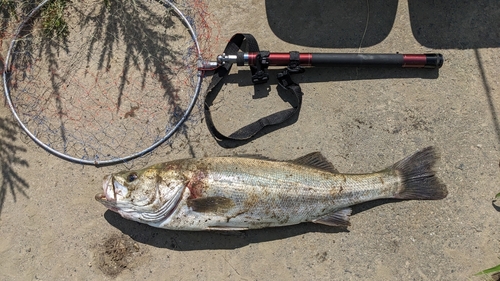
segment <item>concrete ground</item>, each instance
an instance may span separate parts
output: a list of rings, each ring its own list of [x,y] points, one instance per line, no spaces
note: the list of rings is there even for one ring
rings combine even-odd
[[[338,280],[488,280],[473,274],[500,263],[500,213],[492,204],[492,199],[500,190],[500,70],[498,66],[500,41],[500,2],[481,0],[471,1],[385,0],[349,1],[234,1],[210,1],[209,9],[220,29],[220,39],[214,49],[223,51],[226,39],[238,32],[252,33],[262,48],[273,51],[391,53],[442,53],[446,61],[440,70],[354,68],[310,69],[294,77],[304,92],[302,109],[297,120],[237,148],[227,149],[219,146],[201,121],[190,125],[186,137],[181,136],[170,146],[162,146],[145,161],[149,164],[181,158],[238,154],[258,154],[281,160],[292,159],[318,150],[343,173],[369,172],[384,168],[423,147],[434,146],[441,156],[436,168],[437,176],[448,186],[449,196],[441,201],[377,201],[355,206],[348,230],[308,223],[294,226],[231,233],[174,231],[157,229],[123,219],[94,200],[94,195],[102,190],[102,176],[130,167],[123,165],[99,168],[74,164],[50,155],[31,141],[14,125],[8,108],[0,105],[0,139],[2,158],[0,221],[0,280]],[[251,121],[288,106],[278,95],[276,79],[272,78],[268,85],[254,88],[250,83],[247,68],[233,71],[215,103],[213,117],[222,132],[229,133]]]

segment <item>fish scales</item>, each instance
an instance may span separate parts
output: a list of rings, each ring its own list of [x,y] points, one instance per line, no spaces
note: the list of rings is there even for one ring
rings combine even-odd
[[[344,226],[349,225],[350,205],[383,198],[416,199],[441,199],[447,195],[446,187],[435,177],[431,169],[435,161],[435,154],[433,148],[427,148],[379,172],[367,174],[341,174],[335,171],[331,164],[319,153],[313,153],[291,161],[278,161],[266,159],[237,157],[219,157],[177,160],[152,166],[138,171],[128,171],[108,176],[103,187],[105,193],[96,195],[96,199],[126,218],[162,228],[185,230],[238,230],[290,225],[305,222],[312,222]]]
[[[344,206],[356,204],[356,198],[362,200],[374,193],[379,193],[381,182],[375,175],[351,175],[347,176],[325,172],[287,162],[264,161],[252,159],[224,158],[214,158],[204,186],[210,186],[204,196],[226,196],[230,198],[238,198],[244,200],[252,196],[260,199],[255,206],[265,210],[269,208],[282,210],[287,207],[299,208],[304,207],[316,209],[317,206],[304,204],[303,200],[308,200],[317,204],[326,204],[325,208],[329,208],[337,201],[345,200]],[[386,183],[390,184],[389,175],[380,173],[379,177],[387,177]]]
[[[335,209],[361,202],[366,198],[375,196],[374,191],[379,193],[381,182],[374,176],[355,175],[348,177],[328,172],[320,172],[311,168],[289,163],[240,158],[213,158],[204,172],[207,176],[202,180],[206,183],[196,185],[206,187],[201,193],[201,197],[220,197],[231,198],[234,202],[232,208],[210,213],[202,213],[206,216],[201,216],[196,213],[190,212],[188,207],[178,213],[189,219],[198,220],[193,224],[198,225],[207,216],[212,218],[214,213],[223,217],[226,225],[234,227],[255,220],[263,224],[278,224],[282,225],[293,224],[328,214]],[[205,169],[205,162],[197,165],[188,164],[188,171],[192,173]],[[192,194],[189,188],[185,192]],[[179,220],[181,224],[185,222]]]
[[[205,187],[200,194],[202,198],[220,197],[229,198],[234,202],[230,208],[221,210],[217,212],[203,212],[201,216],[198,212],[191,212],[186,204],[180,209],[179,217],[181,213],[186,218],[197,220],[196,225],[207,216],[213,220],[214,215],[221,216],[221,220],[228,226],[235,227],[243,223],[253,221],[264,224],[270,224],[274,223],[286,224],[290,217],[300,220],[314,212],[320,204],[326,204],[324,208],[331,207],[335,198],[323,179],[317,175],[304,173],[305,169],[296,165],[278,165],[283,163],[252,159],[238,158],[212,158],[206,170],[206,178],[202,179],[204,183],[194,185]],[[192,174],[204,169],[204,162],[200,166],[194,165],[189,169]],[[192,190],[188,187],[185,191],[189,199]],[[311,201],[315,204],[307,204]],[[179,220],[182,225],[183,220]]]

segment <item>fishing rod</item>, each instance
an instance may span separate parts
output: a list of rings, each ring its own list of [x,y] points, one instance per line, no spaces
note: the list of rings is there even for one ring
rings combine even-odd
[[[422,54],[358,53],[301,53],[293,51],[288,53],[278,52],[261,51],[257,52],[238,52],[235,54],[224,54],[218,55],[215,61],[205,61],[200,64],[199,70],[206,71],[212,71],[222,66],[234,64],[238,66],[249,66],[254,67],[264,72],[253,75],[252,81],[256,84],[267,82],[268,76],[264,70],[270,66],[286,66],[289,71],[294,72],[304,72],[303,67],[354,67],[373,66],[388,67],[419,68],[436,69],[442,67],[444,59],[442,55],[434,53]]]
[[[235,55],[230,55],[222,54],[218,56],[216,61],[210,61],[201,67],[207,69],[213,68],[228,63],[235,63],[239,66],[256,66],[259,62],[271,66],[287,66],[291,63],[298,61],[301,66],[335,67],[340,66],[394,66],[418,68],[429,68],[433,69],[442,67],[444,57],[440,54],[384,54],[342,53],[300,53],[296,52],[284,53],[273,53],[265,51],[259,52],[239,52]]]

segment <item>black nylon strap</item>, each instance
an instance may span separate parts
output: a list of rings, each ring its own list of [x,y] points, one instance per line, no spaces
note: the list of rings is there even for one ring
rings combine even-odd
[[[287,91],[294,100],[292,104],[292,108],[271,114],[241,128],[228,136],[221,133],[215,127],[210,111],[210,107],[213,103],[222,86],[221,80],[229,73],[232,65],[226,63],[218,68],[215,73],[209,86],[205,101],[204,112],[205,110],[205,119],[209,130],[213,136],[221,146],[228,147],[233,147],[241,145],[250,141],[258,135],[264,128],[281,124],[286,121],[297,115],[300,110],[303,94],[299,85],[293,82],[288,71],[286,70],[278,75],[278,79],[280,86],[287,90]],[[238,51],[249,52],[259,52],[259,47],[254,37],[250,34],[235,34],[228,43],[224,51],[225,55],[236,55]],[[250,66],[252,75],[256,73],[257,68]]]
[[[257,42],[253,35],[249,34],[242,34],[238,33],[233,36],[228,43],[224,51],[225,55],[236,55],[241,49],[244,42],[246,43],[246,46],[244,52],[259,52],[259,47]],[[215,87],[229,72],[232,66],[231,62],[218,67],[215,73],[209,86],[207,95],[211,93]],[[252,75],[256,73],[257,69],[252,66],[250,67]]]

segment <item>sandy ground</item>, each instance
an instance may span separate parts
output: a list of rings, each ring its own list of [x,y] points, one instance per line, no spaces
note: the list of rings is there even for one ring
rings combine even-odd
[[[486,280],[472,274],[500,263],[500,213],[492,205],[492,197],[500,191],[500,87],[499,83],[500,5],[492,1],[466,1],[462,4],[438,4],[431,1],[358,1],[347,4],[319,1],[213,1],[209,8],[221,26],[220,38],[228,38],[236,32],[248,32],[256,36],[262,49],[278,51],[353,52],[397,52],[408,53],[441,52],[446,60],[440,71],[359,68],[311,69],[295,77],[304,92],[303,107],[296,122],[234,149],[221,148],[212,138],[203,121],[189,127],[187,139],[161,148],[146,160],[150,164],[184,157],[238,154],[259,154],[278,159],[292,159],[314,151],[321,151],[341,172],[352,173],[378,170],[421,148],[434,145],[441,156],[436,171],[449,190],[449,196],[441,201],[378,201],[355,206],[349,230],[311,224],[233,233],[172,231],[153,228],[123,219],[94,200],[94,195],[101,190],[103,175],[127,168],[122,165],[100,168],[69,163],[47,153],[32,142],[12,123],[8,107],[0,106],[0,140],[2,144],[0,235],[0,280],[311,280]],[[276,79],[266,87],[255,89],[247,83],[229,82],[223,90],[214,117],[222,132],[229,133],[236,128],[287,105],[277,96]],[[231,81],[246,81],[249,72],[241,70]],[[367,5],[370,17],[366,25]],[[216,48],[222,50],[224,39]]]

